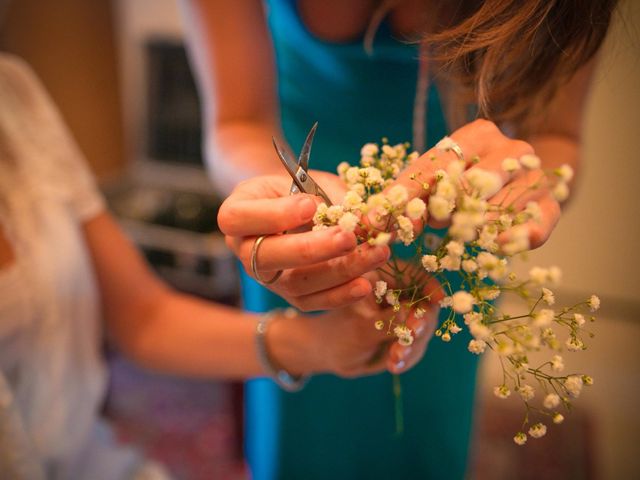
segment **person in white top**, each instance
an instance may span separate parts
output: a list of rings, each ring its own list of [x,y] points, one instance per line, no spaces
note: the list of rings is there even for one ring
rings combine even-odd
[[[133,450],[116,445],[98,412],[105,393],[107,370],[100,349],[105,336],[141,365],[167,372],[198,377],[242,378],[270,373],[274,364],[295,376],[329,371],[344,376],[364,375],[392,367],[386,336],[371,327],[382,312],[371,298],[369,285],[364,285],[363,300],[316,316],[274,314],[266,339],[267,354],[261,355],[256,329],[261,317],[178,293],[157,279],[111,217],[81,154],[50,98],[29,67],[17,58],[0,53],[0,476],[4,479],[84,479],[167,478],[166,472],[139,457]],[[300,262],[314,263],[344,256],[352,261],[342,262],[341,279],[356,278],[387,261],[388,250],[357,247],[353,234],[332,233],[336,240],[325,242]],[[269,200],[268,206],[291,205],[287,197],[289,181],[280,176],[253,180],[247,186],[259,195],[278,185],[284,198]],[[285,208],[270,208],[263,224],[295,226],[308,222],[304,212],[298,220]],[[305,248],[309,239],[303,234],[270,239],[269,250]],[[409,352],[393,346],[396,359],[405,354],[408,369],[424,353],[425,340]],[[434,315],[414,325],[418,335],[431,336]],[[258,197],[242,204],[252,210],[262,202]],[[325,299],[314,304],[335,304],[335,299]],[[296,266],[288,265],[270,265],[275,269]],[[244,235],[251,235],[250,221]]]

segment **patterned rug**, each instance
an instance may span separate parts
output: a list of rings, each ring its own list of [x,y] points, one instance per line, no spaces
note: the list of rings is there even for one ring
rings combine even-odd
[[[248,475],[242,456],[241,433],[241,398],[237,398],[240,384],[180,379],[144,372],[116,355],[110,359],[111,381],[105,412],[114,424],[117,434],[121,441],[137,446],[146,456],[163,463],[177,480],[246,479]]]

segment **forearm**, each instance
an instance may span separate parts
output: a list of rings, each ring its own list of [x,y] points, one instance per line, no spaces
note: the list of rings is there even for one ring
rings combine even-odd
[[[217,189],[224,195],[228,195],[236,184],[243,180],[259,175],[278,174],[283,173],[282,167],[276,156],[272,142],[272,136],[281,137],[275,122],[246,119],[248,120],[222,121],[215,124],[210,128],[207,144],[207,162]]]
[[[112,341],[130,357],[148,367],[169,372],[211,377],[215,376],[242,377],[259,375],[261,371],[256,359],[254,342],[255,318],[238,310],[178,293],[164,284],[149,270],[140,254],[123,234],[109,214],[104,213],[84,224],[86,239],[92,255],[95,273],[99,285],[106,331]]]
[[[131,318],[132,329],[125,344],[125,353],[138,363],[149,368],[173,374],[209,378],[230,378],[243,379],[266,374],[257,352],[256,329],[259,315],[241,312],[236,309],[205,301],[186,295],[169,292],[155,306],[151,315],[141,321]],[[315,360],[319,357],[311,352],[316,348],[312,336],[308,334],[305,319],[289,319],[279,312],[272,319],[266,335],[266,342],[270,357],[278,364],[292,373],[311,373],[321,369]]]
[[[266,22],[263,3],[259,0],[236,2],[201,0],[181,0],[181,5],[186,25],[188,50],[204,107],[204,119],[207,148],[207,161],[213,180],[222,193],[229,193],[232,187],[241,180],[256,175],[276,172],[279,165],[271,144],[271,137],[278,134],[279,119],[273,53]]]
[[[153,307],[147,311],[145,318],[129,318],[126,322],[129,326],[125,336],[120,336],[118,344],[132,360],[148,368],[168,373],[198,377],[245,378],[264,374],[257,357],[255,335],[257,317],[234,309],[170,291],[168,291],[155,301]],[[131,309],[123,315],[135,316],[135,309]]]

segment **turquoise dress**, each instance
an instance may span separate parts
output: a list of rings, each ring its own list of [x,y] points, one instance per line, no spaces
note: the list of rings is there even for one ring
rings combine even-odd
[[[423,360],[411,371],[401,376],[404,413],[404,434],[396,435],[391,374],[384,374],[353,380],[345,380],[329,375],[313,377],[301,392],[285,393],[267,378],[248,382],[246,393],[246,453],[254,480],[287,479],[459,479],[465,476],[473,407],[477,358],[465,349],[470,337],[460,334],[447,344],[434,337]],[[384,26],[378,33],[372,57],[365,54],[361,41],[347,44],[328,43],[313,37],[300,21],[294,0],[273,0],[266,3],[277,59],[282,124],[286,138],[293,148],[300,148],[313,121],[319,122],[310,161],[311,168],[334,171],[341,161],[357,162],[361,145],[385,136],[393,143],[411,140],[413,103],[417,74],[417,48],[394,41]],[[283,301],[244,275],[242,288],[245,307],[251,311],[261,312],[286,305]],[[428,144],[432,145],[447,132],[437,93],[433,90],[429,94]]]

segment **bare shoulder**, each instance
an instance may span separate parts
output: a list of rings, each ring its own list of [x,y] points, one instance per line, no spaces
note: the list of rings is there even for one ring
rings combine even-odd
[[[0,52],[0,73],[3,79],[14,79],[18,80],[22,79],[35,77],[35,73],[28,63],[18,56],[8,53]]]
[[[30,65],[21,58],[14,55],[0,52],[0,96],[3,104],[7,104],[9,100],[6,96],[10,93],[12,97],[12,102],[18,101],[29,104],[34,101],[36,95],[41,95],[44,89],[37,75]]]

